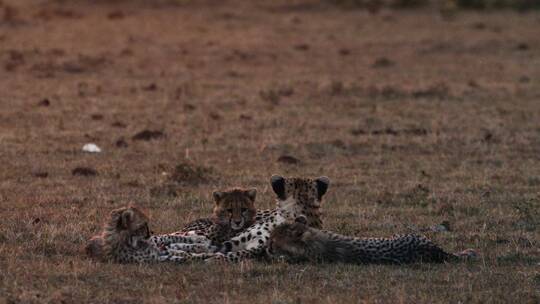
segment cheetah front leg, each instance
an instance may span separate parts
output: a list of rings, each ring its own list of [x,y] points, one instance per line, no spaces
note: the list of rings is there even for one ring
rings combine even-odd
[[[210,259],[211,262],[215,260],[230,263],[234,263],[249,259],[254,259],[259,257],[263,255],[266,251],[268,241],[268,237],[263,233],[253,238],[246,242],[242,242],[242,236],[237,244],[235,237],[229,241],[224,242],[223,246],[220,252]]]
[[[188,236],[172,235],[158,235],[150,237],[150,241],[157,247],[162,247],[167,246],[174,243],[197,244],[204,244],[210,246],[211,242],[209,239],[203,236],[193,235]]]
[[[165,254],[160,257],[160,262],[164,262],[168,261],[178,263],[182,263],[198,261],[204,261],[211,258],[215,257],[215,253],[195,253],[187,252],[180,250],[168,249]]]
[[[208,258],[205,259],[205,262],[212,263],[218,262],[231,263],[237,263],[242,261],[251,259],[255,259],[261,256],[265,252],[265,248],[256,248],[258,249],[242,250],[236,252],[220,253],[216,253]]]
[[[192,244],[178,243],[174,243],[169,245],[164,249],[169,250],[178,250],[190,253],[208,253],[215,252],[217,251],[217,247],[211,245],[201,244]]]
[[[227,241],[223,242],[219,250],[222,253],[232,252],[236,252],[244,250],[257,250],[261,247],[265,248],[267,244],[270,237],[270,232],[266,229],[259,229],[259,227],[255,227],[243,232]]]
[[[220,246],[219,251],[216,255],[207,260],[210,262],[215,261],[223,261],[229,263],[237,262],[248,259],[252,259],[260,256],[265,253],[270,235],[270,224],[265,223],[254,226],[225,242]]]

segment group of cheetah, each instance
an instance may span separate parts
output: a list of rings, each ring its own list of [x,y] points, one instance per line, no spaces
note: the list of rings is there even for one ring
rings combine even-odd
[[[215,206],[211,217],[197,220],[188,224],[181,231],[162,235],[151,235],[148,217],[136,207],[132,206],[120,208],[112,211],[100,234],[91,238],[85,248],[87,254],[94,259],[124,263],[170,262],[184,263],[188,261],[216,261],[233,262],[264,257],[292,262],[396,263],[431,262],[442,262],[475,256],[474,250],[466,250],[457,254],[448,253],[423,236],[411,234],[407,235],[397,235],[391,238],[358,238],[340,235],[332,232],[322,230],[321,203],[330,183],[328,177],[308,178],[290,178],[274,175],[271,179],[271,186],[276,195],[277,207],[272,210],[259,210],[255,209],[256,189],[235,188],[224,191],[214,191],[213,196]]]

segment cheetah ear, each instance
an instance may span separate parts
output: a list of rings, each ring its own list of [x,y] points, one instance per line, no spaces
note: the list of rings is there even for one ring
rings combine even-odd
[[[224,192],[220,191],[214,191],[212,194],[214,200],[217,205],[220,201],[221,201],[224,196]]]
[[[251,188],[246,190],[246,193],[251,201],[255,201],[257,192],[257,189],[255,188]]]
[[[124,229],[129,229],[130,226],[132,221],[133,215],[133,211],[129,210],[126,210],[121,213],[119,226]]]
[[[329,178],[325,176],[321,176],[316,179],[317,189],[318,199],[321,200],[323,196],[326,192],[329,186],[330,182]]]
[[[281,176],[277,175],[273,175],[271,178],[271,182],[272,188],[275,193],[278,197],[279,199],[284,200],[286,199],[285,188],[285,179]]]

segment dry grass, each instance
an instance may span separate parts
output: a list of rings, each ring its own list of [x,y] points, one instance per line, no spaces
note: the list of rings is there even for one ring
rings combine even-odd
[[[448,21],[429,11],[383,11],[378,14],[329,8],[295,1],[294,5],[239,2],[133,2],[53,1],[40,4],[27,0],[0,7],[0,130],[0,215],[0,303],[62,302],[131,303],[209,303],[215,301],[238,303],[336,303],[340,302],[407,303],[539,303],[540,280],[540,197],[540,68],[540,14],[533,12],[524,15],[505,11],[482,14],[464,11]],[[447,220],[452,231],[427,234],[448,250],[476,248],[482,253],[479,261],[464,264],[395,266],[293,265],[248,262],[238,265],[121,265],[93,263],[78,250],[97,229],[106,213],[133,200],[150,212],[155,233],[173,231],[192,219],[211,213],[211,190],[231,186],[254,186],[259,188],[258,205],[262,208],[274,206],[268,180],[272,173],[306,176],[328,175],[332,183],[325,201],[325,227],[344,233],[368,236],[387,236],[394,233],[418,231]],[[81,146],[92,141],[104,150],[99,154],[82,153]]]

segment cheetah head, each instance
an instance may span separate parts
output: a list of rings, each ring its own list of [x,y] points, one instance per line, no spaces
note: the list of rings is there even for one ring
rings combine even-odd
[[[229,226],[234,230],[241,230],[248,227],[253,224],[255,220],[256,210],[254,203],[256,198],[256,189],[254,188],[246,189],[235,188],[225,191],[214,191],[213,196],[215,203],[212,220],[217,224]]]
[[[293,223],[286,223],[277,227],[272,231],[267,248],[267,255],[272,259],[281,259],[290,262],[300,262],[308,259],[307,258],[308,246],[305,241],[305,236],[308,231],[307,221],[305,217],[301,216]]]
[[[277,202],[278,208],[286,211],[291,214],[292,220],[297,217],[302,216],[306,217],[308,226],[318,228],[322,227],[321,214],[321,205],[322,199],[329,186],[330,182],[329,177],[323,176],[314,179],[308,178],[287,178],[277,175],[272,175],[271,180],[272,189],[277,196]]]
[[[116,249],[128,247],[139,249],[148,246],[147,241],[151,234],[148,227],[148,217],[139,208],[132,206],[114,209],[104,223],[103,229],[100,234],[93,237],[88,241],[84,249],[89,257],[96,259],[105,261],[116,257]]]
[[[106,230],[109,230],[109,234],[116,234],[117,240],[126,244],[133,248],[139,248],[146,245],[146,240],[148,240],[151,235],[148,224],[149,220],[146,214],[136,207],[132,206],[128,206],[113,210],[110,216],[110,220],[107,226]]]

